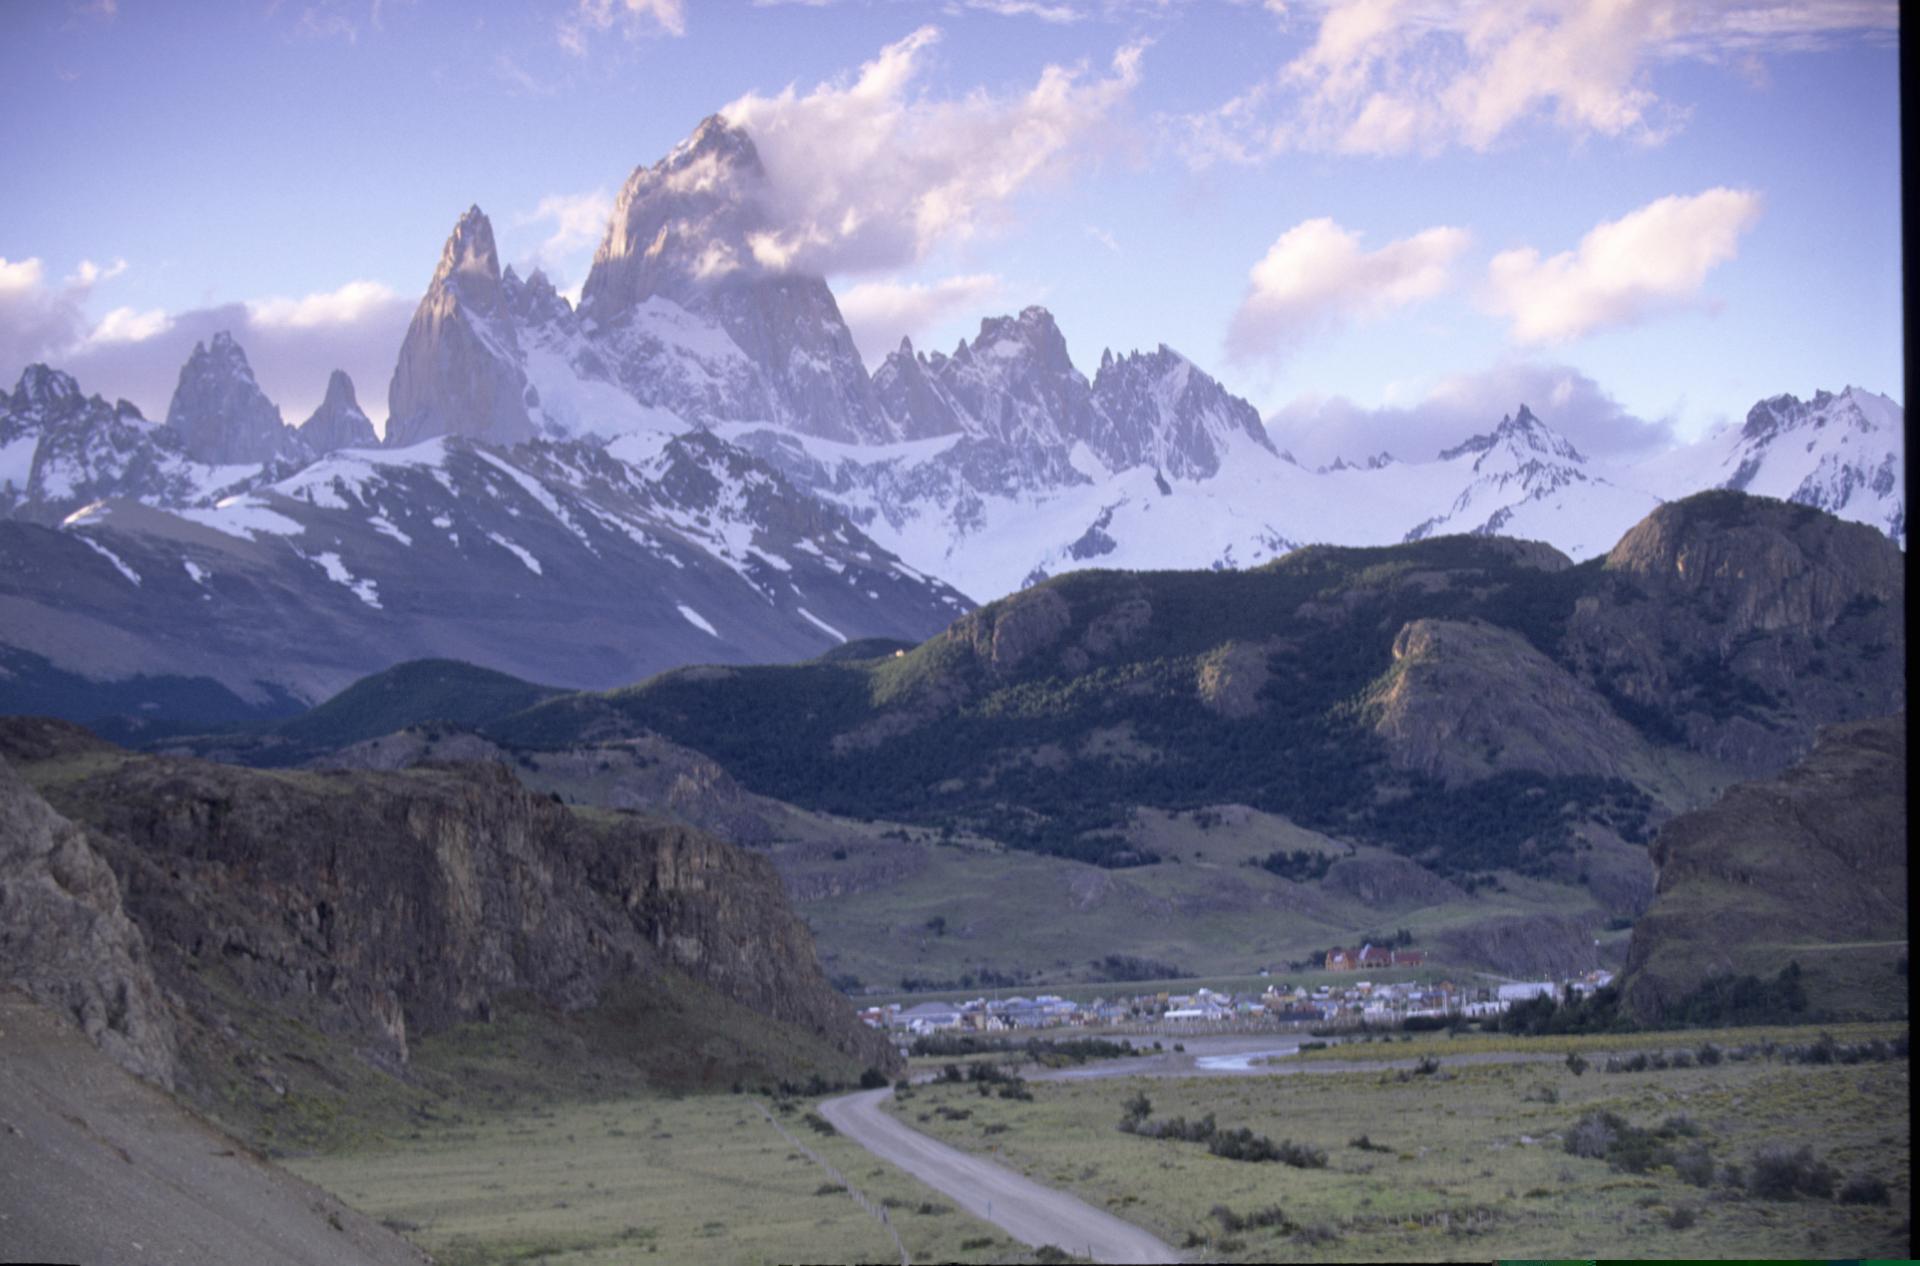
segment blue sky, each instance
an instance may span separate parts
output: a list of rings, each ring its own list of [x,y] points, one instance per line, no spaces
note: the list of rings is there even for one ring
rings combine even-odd
[[[1740,415],[1761,396],[1859,384],[1902,399],[1896,5],[1875,0],[1820,0],[1784,6],[1739,0],[1293,0],[1286,4],[1128,0],[883,0],[759,5],[700,0],[248,0],[195,2],[9,0],[0,24],[0,376],[45,358],[158,415],[193,339],[231,325],[291,421],[318,404],[329,368],[345,366],[377,419],[402,331],[455,217],[472,202],[491,214],[504,258],[578,285],[620,182],[723,107],[754,133],[807,245],[799,259],[827,273],[871,364],[903,334],[946,350],[987,315],[1046,304],[1088,373],[1103,350],[1173,345],[1257,405],[1306,457],[1438,447],[1466,416],[1527,402],[1589,449],[1625,455]]]

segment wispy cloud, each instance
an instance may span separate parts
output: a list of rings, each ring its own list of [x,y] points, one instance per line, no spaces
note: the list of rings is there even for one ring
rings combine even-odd
[[[516,216],[514,223],[519,227],[542,225],[551,226],[548,234],[527,258],[526,263],[552,274],[569,272],[583,253],[597,246],[604,235],[613,210],[613,197],[606,189],[599,189],[580,193],[547,195],[540,200],[533,211]]]
[[[1690,304],[1702,288],[1709,270],[1736,257],[1739,239],[1761,215],[1761,197],[1754,191],[1716,188],[1694,196],[1667,196],[1616,220],[1600,224],[1583,237],[1577,249],[1545,258],[1533,247],[1500,252],[1489,264],[1489,307],[1511,319],[1511,335],[1517,343],[1538,344],[1564,341],[1606,328],[1635,324],[1657,314]]]
[[[864,357],[873,366],[897,347],[901,338],[915,336],[954,313],[978,311],[1003,290],[1002,278],[987,273],[949,277],[931,284],[907,284],[883,281],[861,283],[846,290],[837,302]]]
[[[944,100],[913,91],[928,51],[941,37],[930,25],[885,48],[852,78],[825,83],[803,93],[791,86],[776,95],[747,94],[723,108],[726,118],[750,132],[767,172],[775,226],[754,243],[765,261],[825,273],[874,271],[914,263],[939,245],[965,240],[1003,217],[1014,197],[1048,177],[1057,177],[1113,140],[1109,124],[1139,80],[1142,46],[1129,45],[1117,51],[1104,75],[1079,66],[1048,65],[1030,91],[999,95],[980,90]]]
[[[1196,168],[1220,161],[1254,161],[1287,149],[1369,154],[1433,153],[1455,146],[1484,151],[1527,124],[1551,127],[1570,137],[1604,136],[1642,144],[1659,144],[1685,123],[1687,108],[1658,94],[1651,73],[1661,63],[1681,58],[1728,60],[1828,46],[1842,39],[1893,39],[1899,25],[1897,0],[1813,0],[1788,6],[1768,0],[1515,0],[1463,5],[1437,0],[1325,0],[1309,47],[1213,110],[1175,120],[1185,155]]]
[[[686,11],[684,0],[575,0],[574,6],[558,25],[557,38],[562,48],[578,57],[587,54],[591,37],[618,29],[627,39],[661,35],[680,37],[686,34]]]
[[[1122,249],[1118,241],[1111,232],[1097,225],[1089,224],[1084,227],[1086,235],[1109,251],[1115,254],[1122,254]]]
[[[1301,223],[1282,234],[1249,273],[1249,287],[1229,326],[1226,349],[1235,360],[1283,357],[1309,337],[1352,322],[1369,320],[1438,294],[1448,283],[1453,263],[1471,239],[1465,230],[1447,226],[1433,227],[1370,252],[1362,248],[1359,235],[1324,217]]]

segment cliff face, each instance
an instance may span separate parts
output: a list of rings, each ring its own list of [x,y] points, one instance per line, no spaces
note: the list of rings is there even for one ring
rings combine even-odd
[[[1711,976],[1729,973],[1771,974],[1789,954],[1811,967],[1825,955],[1825,948],[1902,942],[1907,934],[1907,722],[1903,714],[1825,728],[1810,756],[1773,779],[1734,786],[1710,808],[1676,817],[1661,829],[1651,849],[1658,874],[1654,904],[1634,927],[1623,990],[1624,1000],[1638,1017],[1650,1020]]]
[[[889,1066],[892,1051],[824,981],[805,925],[790,911],[770,863],[698,831],[624,814],[581,815],[525,790],[499,765],[437,766],[397,772],[262,773],[190,760],[134,757],[58,722],[14,718],[0,724],[0,752],[28,770],[63,770],[46,784],[48,798],[79,823],[118,877],[126,912],[151,944],[154,975],[179,1002],[180,1023],[208,1032],[245,1024],[216,981],[233,981],[248,1003],[346,1040],[372,1064],[404,1072],[411,1041],[461,1022],[487,1019],[505,994],[526,994],[566,1011],[591,1008],[620,980],[676,968],[735,1002],[814,1034],[859,1063]],[[211,1047],[195,1041],[181,1074],[191,1084],[210,1071],[193,1065]]]
[[[89,1038],[130,1071],[169,1087],[174,1083],[176,1054],[173,1021],[150,967],[144,938],[122,910],[120,887],[112,871],[90,845],[83,830],[58,814],[0,757],[0,984],[12,983],[75,1022]]]
[[[1772,773],[1808,752],[1818,725],[1888,713],[1905,707],[1904,557],[1881,533],[1798,505],[1714,492],[1662,506],[1625,535],[1605,560],[1606,586],[1577,603],[1565,636],[1569,658],[1624,711],[1669,732],[1665,735],[1750,775]]]

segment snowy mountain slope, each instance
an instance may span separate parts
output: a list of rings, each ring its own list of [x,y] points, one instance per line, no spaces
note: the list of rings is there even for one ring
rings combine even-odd
[[[1636,467],[1630,474],[1660,496],[1670,499],[1707,488],[1732,489],[1806,504],[1879,529],[1905,548],[1904,460],[1904,409],[1886,396],[1849,386],[1837,395],[1819,390],[1809,402],[1784,394],[1756,403],[1741,426],[1729,426],[1693,445],[1660,455]]]
[[[193,461],[175,429],[146,420],[134,406],[124,401],[111,405],[99,396],[84,396],[71,376],[40,364],[27,367],[11,395],[0,395],[0,516],[53,524],[78,507],[103,497],[128,496],[158,503],[182,505],[227,494],[263,478],[267,468],[261,463],[214,465]]]
[[[1446,509],[1409,529],[1407,539],[1465,532],[1546,540],[1578,560],[1609,550],[1622,533],[1659,504],[1661,498],[1619,484],[1597,472],[1571,444],[1539,420],[1523,403],[1516,414],[1507,415],[1494,430],[1442,452],[1427,478],[1441,486],[1457,483],[1460,489]]]
[[[958,593],[900,563],[827,505],[797,493],[771,469],[702,432],[668,440],[646,460],[631,465],[597,444],[537,442],[511,450],[450,436],[395,450],[342,450],[286,479],[206,506],[167,511],[133,502],[103,502],[75,512],[57,530],[0,523],[2,649],[87,678],[209,678],[241,698],[320,700],[360,676],[411,657],[453,657],[556,684],[603,687],[628,683],[680,664],[785,661],[814,656],[848,639],[871,636],[922,640],[970,607]]]

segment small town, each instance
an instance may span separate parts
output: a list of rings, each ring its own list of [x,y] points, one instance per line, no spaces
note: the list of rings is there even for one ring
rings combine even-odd
[[[1187,994],[1165,990],[1081,1001],[1048,994],[871,1006],[859,1013],[868,1026],[914,1036],[940,1032],[994,1032],[1065,1027],[1191,1033],[1253,1030],[1287,1026],[1396,1026],[1411,1018],[1474,1019],[1500,1014],[1515,1004],[1536,998],[1586,995],[1612,982],[1612,972],[1596,970],[1558,980],[1504,981],[1487,978],[1469,985],[1450,980],[1378,982],[1367,979],[1312,986],[1275,981],[1259,992],[1223,992],[1202,986]],[[1420,952],[1368,946],[1328,951],[1327,970],[1342,971],[1421,965]]]

